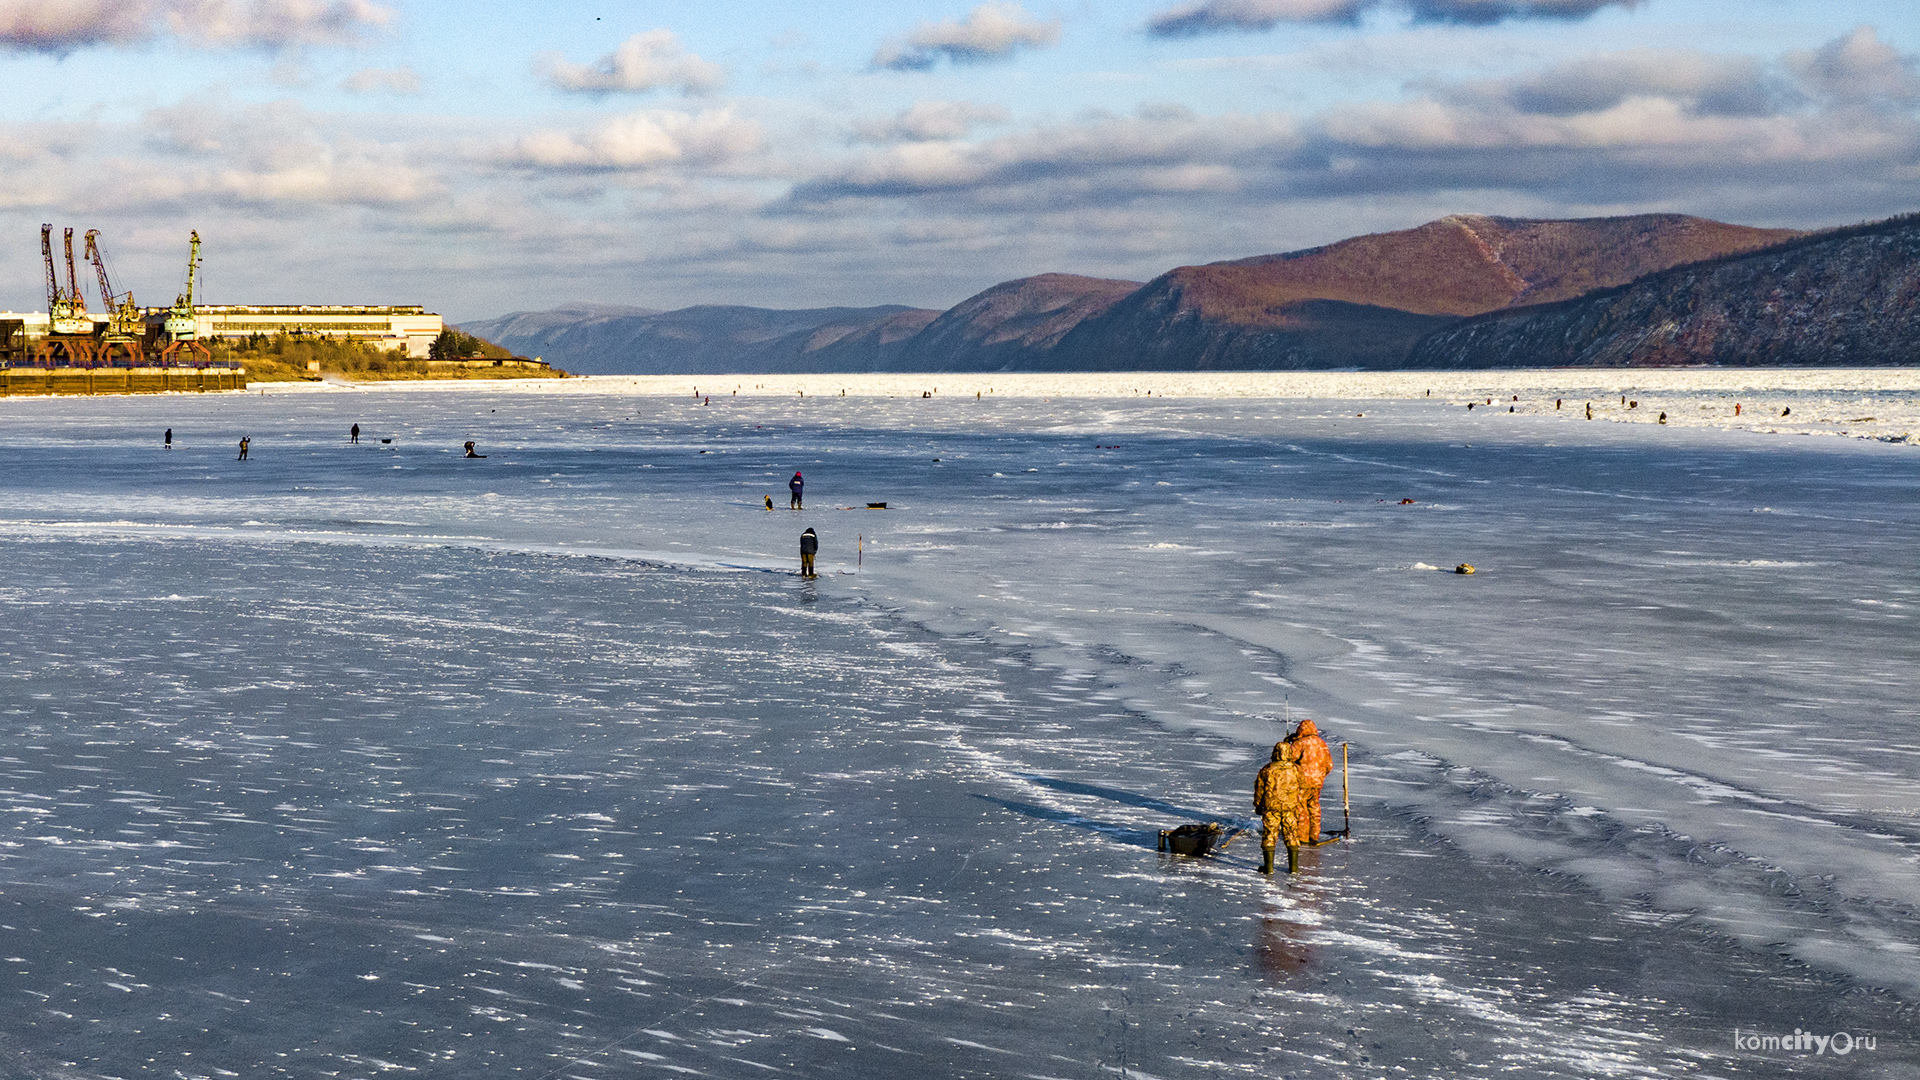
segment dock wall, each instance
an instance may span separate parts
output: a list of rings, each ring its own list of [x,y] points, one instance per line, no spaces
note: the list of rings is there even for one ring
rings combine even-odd
[[[110,368],[62,368],[0,367],[0,397],[64,395],[93,395],[244,390],[248,386],[245,369],[176,367]]]

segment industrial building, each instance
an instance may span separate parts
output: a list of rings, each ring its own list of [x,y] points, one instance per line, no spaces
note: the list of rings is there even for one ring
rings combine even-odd
[[[198,340],[244,340],[257,334],[272,337],[280,333],[358,339],[382,349],[403,348],[409,358],[426,359],[435,338],[444,330],[443,318],[416,305],[359,306],[339,305],[196,305],[193,310]],[[7,354],[49,335],[51,317],[45,312],[0,312],[0,326],[11,326],[19,341],[0,330],[0,362],[21,362]],[[144,313],[150,334],[157,334],[170,309],[153,307]],[[87,313],[96,324],[104,325],[109,317],[103,313]]]
[[[193,309],[198,341],[246,339],[255,335],[270,337],[281,334],[357,339],[382,349],[401,348],[412,358],[427,359],[432,342],[444,329],[443,318],[416,305],[364,306],[338,305],[196,305]],[[148,315],[148,321],[155,326],[167,313],[158,309]]]

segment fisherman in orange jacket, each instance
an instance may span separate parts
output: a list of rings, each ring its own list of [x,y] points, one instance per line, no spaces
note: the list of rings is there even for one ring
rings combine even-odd
[[[1309,842],[1317,842],[1321,836],[1321,794],[1323,785],[1332,768],[1332,760],[1329,746],[1319,734],[1313,720],[1304,719],[1286,741],[1297,746],[1304,788],[1303,799]]]
[[[1284,840],[1288,854],[1288,873],[1297,872],[1299,846],[1307,840],[1307,823],[1302,803],[1306,787],[1299,762],[1299,750],[1296,744],[1283,741],[1274,745],[1271,762],[1261,769],[1256,780],[1253,808],[1262,818],[1263,875],[1273,873],[1276,843]]]

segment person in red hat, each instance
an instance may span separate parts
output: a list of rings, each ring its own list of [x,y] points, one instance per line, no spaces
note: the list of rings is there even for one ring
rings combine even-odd
[[[788,485],[791,493],[790,504],[790,509],[799,510],[803,508],[802,494],[804,481],[800,472],[796,471]]]
[[[1312,719],[1303,719],[1294,732],[1285,741],[1298,746],[1303,788],[1301,795],[1310,842],[1317,842],[1321,835],[1321,793],[1325,779],[1331,773],[1332,761],[1329,746],[1319,733]]]

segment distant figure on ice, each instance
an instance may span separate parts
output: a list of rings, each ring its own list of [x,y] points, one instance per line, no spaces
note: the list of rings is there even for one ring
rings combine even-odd
[[[797,510],[803,509],[803,502],[802,495],[804,482],[800,472],[796,471],[788,484],[791,493],[790,502],[790,509]]]
[[[814,529],[808,528],[801,534],[800,541],[801,574],[802,578],[812,578],[816,577],[814,565],[818,546],[818,539]]]
[[[773,500],[771,495],[767,495],[765,498],[765,509],[770,512],[774,509]]]
[[[1321,793],[1324,782],[1332,767],[1330,749],[1311,719],[1303,719],[1294,732],[1287,736],[1286,742],[1297,745],[1302,778],[1305,788],[1302,798],[1306,821],[1306,831],[1310,842],[1317,842],[1321,835]]]
[[[356,423],[350,427],[350,444],[358,444],[359,440],[360,430],[359,425]]]
[[[172,431],[170,428],[165,431],[163,442],[165,449],[170,450],[172,442]]]
[[[483,458],[487,455],[479,455],[476,450],[476,443],[473,441],[468,441],[464,443],[465,458]]]
[[[1283,741],[1275,744],[1270,762],[1257,775],[1253,806],[1262,819],[1263,874],[1273,873],[1276,844],[1284,841],[1287,850],[1289,874],[1297,872],[1299,847],[1307,840],[1302,801],[1306,787],[1299,761],[1299,749],[1295,744]]]
[[[238,445],[238,460],[244,461],[248,459],[250,444],[250,437],[242,437]]]

